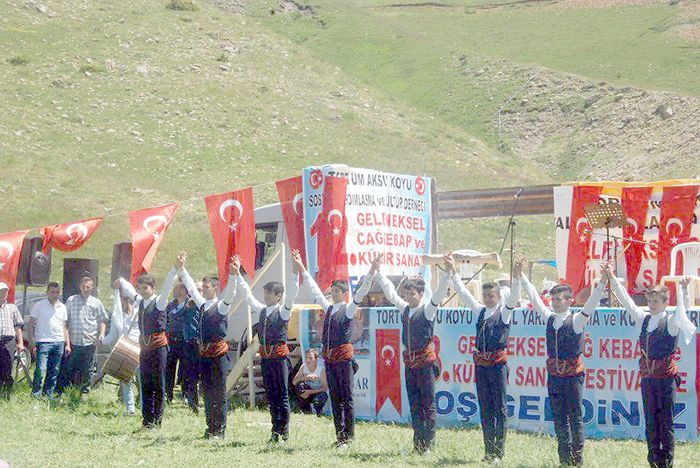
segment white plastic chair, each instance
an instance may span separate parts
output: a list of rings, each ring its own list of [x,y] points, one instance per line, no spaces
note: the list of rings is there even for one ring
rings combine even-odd
[[[482,292],[482,273],[480,272],[476,277],[466,284],[467,287],[471,289],[474,297],[481,303],[483,299]],[[475,264],[467,262],[459,262],[458,260],[457,265],[460,277],[464,280],[471,278],[474,273]],[[464,255],[482,255],[482,252],[468,249],[462,249],[455,252]]]
[[[696,298],[700,298],[700,274],[699,270],[700,262],[700,242],[687,242],[675,246],[671,252],[671,257],[670,274],[661,278],[660,283],[670,282],[676,284],[676,290],[679,291],[680,281],[685,277],[691,277],[691,282],[688,288],[690,303],[691,306],[695,305]],[[677,258],[679,251],[683,259],[683,271],[681,275],[676,275],[677,265]]]

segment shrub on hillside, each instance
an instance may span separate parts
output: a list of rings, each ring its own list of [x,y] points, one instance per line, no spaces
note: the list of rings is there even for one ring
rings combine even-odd
[[[167,9],[185,11],[198,11],[199,7],[194,1],[190,0],[171,0],[169,4],[165,6]]]

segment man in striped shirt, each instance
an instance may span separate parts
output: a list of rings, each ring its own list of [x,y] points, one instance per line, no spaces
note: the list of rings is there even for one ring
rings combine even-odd
[[[20,313],[17,307],[13,304],[7,301],[7,296],[9,292],[9,286],[3,282],[0,282],[0,398],[9,400],[13,385],[12,370],[14,354],[16,348],[20,352],[24,350],[22,327],[23,321]]]

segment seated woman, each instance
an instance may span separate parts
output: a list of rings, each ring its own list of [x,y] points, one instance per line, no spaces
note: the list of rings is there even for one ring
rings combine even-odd
[[[319,359],[318,351],[314,348],[310,348],[305,352],[306,363],[302,365],[293,379],[293,384],[299,399],[302,410],[307,413],[314,411],[319,417],[328,398],[327,391],[328,387],[326,373],[323,361]]]

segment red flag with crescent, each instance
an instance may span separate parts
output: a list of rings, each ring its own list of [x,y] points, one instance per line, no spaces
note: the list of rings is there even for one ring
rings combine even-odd
[[[9,289],[7,299],[8,302],[13,302],[18,270],[22,247],[24,239],[29,231],[19,231],[0,234],[0,282],[6,283]]]
[[[132,256],[132,264],[130,281],[134,283],[138,276],[145,272],[148,272],[159,246],[162,241],[166,231],[169,226],[176,211],[179,207],[181,203],[175,203],[152,208],[146,209],[129,213],[133,251]]]
[[[400,330],[396,329],[378,329],[376,332],[376,372],[377,380],[376,393],[375,414],[379,412],[382,406],[387,399],[391,401],[398,413],[401,414],[402,405],[401,394],[400,361]]]
[[[657,284],[662,276],[675,275],[677,272],[670,272],[671,251],[676,245],[686,242],[690,239],[693,215],[698,194],[698,185],[685,185],[664,187],[660,210],[659,237],[657,259]],[[672,287],[671,295],[675,298],[675,291]]]
[[[321,290],[325,290],[337,279],[348,279],[348,267],[347,254],[345,250],[345,239],[348,227],[347,219],[345,215],[345,208],[347,189],[347,179],[339,177],[326,176],[323,192],[323,208],[310,230],[310,234],[317,237],[317,254],[318,272],[315,278]]]
[[[225,287],[228,281],[228,266],[230,257],[235,254],[240,256],[243,268],[250,278],[254,277],[255,271],[256,249],[256,236],[252,187],[237,191],[223,193],[206,197],[205,201],[215,247],[221,288]]]
[[[629,225],[623,227],[626,267],[628,282],[628,289],[631,295],[637,292],[636,280],[639,274],[644,251],[646,247],[643,243],[646,224],[646,219],[653,187],[622,187],[621,204],[625,213]],[[630,242],[630,240],[635,241],[639,242]]]
[[[568,249],[567,253],[568,257],[566,265],[566,275],[565,282],[571,286],[575,294],[584,286],[586,262],[589,256],[591,239],[591,233],[586,231],[592,229],[584,212],[584,206],[594,205],[598,203],[602,187],[588,186],[576,186],[573,191],[569,236]]]
[[[279,197],[290,249],[299,251],[301,255],[302,261],[306,262],[305,240],[303,216],[303,190],[302,177],[298,176],[276,182],[277,189]]]
[[[100,225],[104,218],[96,218],[76,222],[47,226],[38,229],[43,238],[42,247],[43,254],[46,254],[51,247],[64,252],[71,252],[76,250],[83,246]]]

